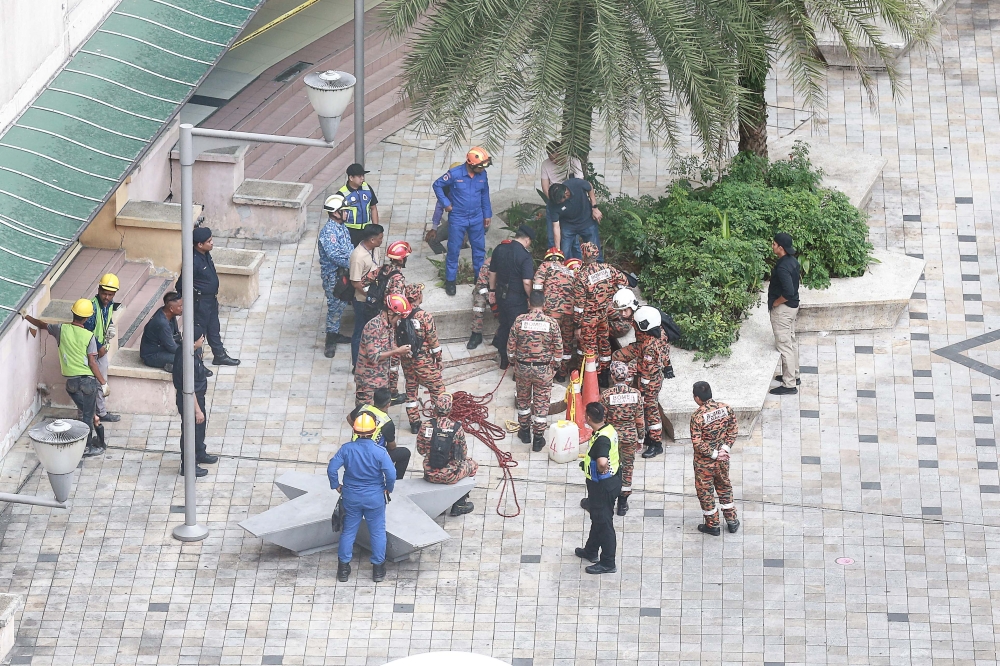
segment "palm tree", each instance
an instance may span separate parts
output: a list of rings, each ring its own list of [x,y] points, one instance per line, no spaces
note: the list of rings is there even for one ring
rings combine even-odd
[[[389,0],[382,13],[389,35],[396,38],[412,30],[412,49],[404,63],[404,93],[421,128],[440,132],[454,145],[464,142],[474,132],[482,135],[487,148],[500,146],[513,126],[520,130],[518,161],[523,166],[533,163],[549,139],[560,138],[563,152],[587,159],[595,117],[603,125],[611,148],[628,165],[632,154],[636,125],[641,116],[650,139],[673,150],[691,131],[710,155],[724,151],[735,124],[740,95],[739,74],[767,61],[762,13],[748,0],[453,0]],[[749,66],[741,68],[735,53],[745,54]]]
[[[767,157],[767,112],[764,96],[766,79],[775,60],[785,63],[796,93],[810,110],[820,110],[823,105],[825,64],[819,51],[817,32],[824,31],[838,40],[872,102],[876,101],[873,69],[885,69],[895,99],[903,91],[894,51],[886,41],[886,28],[909,43],[925,43],[935,27],[935,22],[920,0],[761,0],[761,10],[769,20],[752,39],[767,45],[765,59],[760,59],[760,51],[739,53],[740,67],[739,82],[744,91],[739,104],[739,149]]]

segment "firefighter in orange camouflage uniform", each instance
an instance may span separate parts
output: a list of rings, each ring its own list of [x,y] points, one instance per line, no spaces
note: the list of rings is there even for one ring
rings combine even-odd
[[[632,373],[626,363],[619,361],[611,361],[610,374],[613,386],[602,391],[600,401],[604,406],[606,415],[605,421],[613,426],[619,437],[619,456],[622,473],[622,489],[617,500],[617,514],[623,516],[627,514],[636,452],[639,444],[638,439],[640,433],[645,434],[644,405],[642,394],[630,385]]]
[[[722,508],[729,533],[736,533],[740,526],[733,498],[733,490],[729,477],[731,448],[734,444],[738,433],[738,425],[734,410],[729,405],[713,400],[710,384],[701,380],[693,385],[693,397],[699,408],[691,415],[690,428],[694,453],[694,468],[696,492],[704,515],[704,522],[698,525],[698,531],[717,537],[722,533],[717,509]],[[719,506],[715,506],[717,493]]]
[[[472,324],[472,332],[466,348],[471,350],[477,348],[483,341],[482,333],[485,310],[490,307],[488,302],[489,284],[489,267],[491,258],[487,256],[477,276],[473,291]]]
[[[608,313],[614,293],[628,284],[626,276],[618,269],[613,266],[599,262],[599,247],[593,243],[587,242],[581,245],[583,264],[576,273],[574,285],[574,315],[575,336],[579,345],[577,352],[580,356],[595,355],[597,364],[599,385],[603,388],[609,387],[609,367],[611,360],[611,352],[608,323]]]
[[[525,443],[531,442],[533,451],[540,451],[545,445],[544,433],[547,427],[553,376],[561,361],[563,342],[558,323],[544,312],[545,298],[541,291],[532,290],[529,300],[530,311],[515,318],[507,344],[507,356],[515,367],[516,399],[520,440]]]
[[[423,467],[425,480],[431,483],[452,485],[465,478],[476,476],[478,469],[478,463],[470,458],[465,433],[461,423],[455,421],[450,417],[453,405],[452,394],[444,393],[436,398],[434,404],[435,418],[421,424],[416,443],[417,453],[424,456]],[[470,512],[475,508],[466,495],[452,505],[450,516],[459,516]]]
[[[546,253],[543,262],[535,272],[533,290],[543,290],[545,298],[545,313],[557,321],[559,325],[563,344],[561,364],[556,374],[555,382],[564,382],[570,370],[574,337],[573,307],[574,303],[573,288],[575,277],[574,271],[563,264],[564,254],[557,248],[550,248]]]
[[[417,433],[420,425],[418,394],[420,385],[425,387],[434,401],[445,392],[442,374],[442,350],[433,316],[419,307],[422,302],[423,284],[406,284],[405,295],[412,307],[412,312],[397,324],[396,343],[409,345],[410,352],[400,357],[405,383],[406,400],[404,404],[412,433]]]
[[[642,454],[642,458],[651,458],[663,453],[662,440],[662,422],[659,409],[658,398],[663,383],[660,337],[661,333],[659,312],[654,308],[642,305],[636,312],[634,316],[637,326],[636,341],[613,353],[614,359],[628,363],[635,363],[636,373],[639,378],[639,389],[643,396],[644,404],[646,433],[644,442],[647,448]]]

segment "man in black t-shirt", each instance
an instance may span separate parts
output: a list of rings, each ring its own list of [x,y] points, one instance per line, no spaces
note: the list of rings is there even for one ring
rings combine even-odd
[[[598,231],[598,224],[602,218],[601,212],[598,208],[593,188],[589,182],[581,178],[570,178],[563,183],[551,185],[549,190],[550,212],[553,222],[553,233],[556,246],[560,248],[566,258],[581,258],[580,245],[585,242],[592,242],[602,250],[598,260],[603,262],[603,252]]]
[[[502,243],[494,249],[489,268],[489,304],[497,304],[499,317],[498,328],[491,344],[499,350],[501,370],[508,368],[507,345],[511,327],[518,316],[528,311],[528,296],[531,292],[534,275],[534,262],[530,252],[531,244],[535,237],[535,231],[526,225],[521,225],[512,241]]]
[[[775,235],[772,244],[772,251],[778,256],[778,260],[772,272],[768,290],[768,308],[776,346],[781,356],[782,374],[775,378],[783,384],[769,391],[772,395],[797,394],[797,386],[800,382],[799,375],[798,350],[795,327],[799,306],[800,266],[795,256],[791,235],[782,232]]]

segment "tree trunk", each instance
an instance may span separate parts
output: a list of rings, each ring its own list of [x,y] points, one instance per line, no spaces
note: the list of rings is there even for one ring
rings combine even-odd
[[[740,85],[748,91],[741,100],[738,124],[739,134],[739,151],[748,151],[764,158],[768,158],[767,139],[767,109],[764,95],[766,83],[766,76],[767,68],[762,68],[756,71],[744,66],[740,79]]]

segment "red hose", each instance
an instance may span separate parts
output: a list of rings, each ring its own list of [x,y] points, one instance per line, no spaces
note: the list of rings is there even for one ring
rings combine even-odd
[[[453,405],[450,418],[461,424],[466,433],[475,437],[493,451],[502,473],[502,488],[497,507],[497,514],[506,518],[517,517],[521,511],[511,470],[519,464],[510,453],[498,448],[497,443],[508,437],[505,429],[489,421],[488,406],[506,376],[505,370],[496,387],[484,396],[475,396],[463,391],[453,393]],[[500,510],[504,504],[508,489],[517,509],[515,513],[505,513]],[[433,405],[428,402],[423,408],[424,416],[432,416]]]

